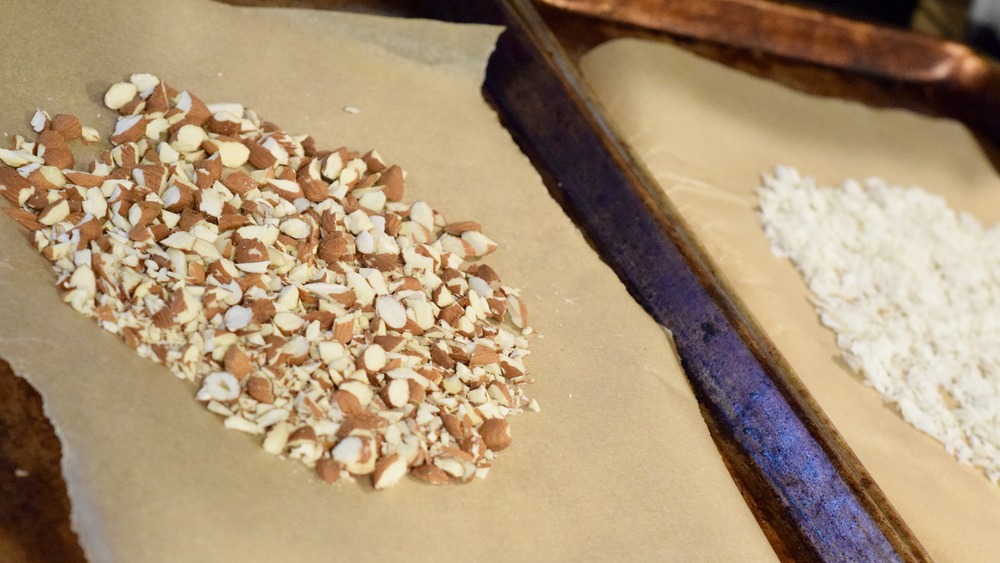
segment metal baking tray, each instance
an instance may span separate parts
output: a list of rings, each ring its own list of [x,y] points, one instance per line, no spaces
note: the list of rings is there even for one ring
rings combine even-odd
[[[703,31],[711,28],[712,6],[739,2],[700,3],[700,28],[664,25],[683,20],[657,17],[689,2],[632,2],[604,3],[551,0],[552,4],[617,21],[619,28],[602,26],[547,9],[545,19],[528,0],[506,0],[447,11],[451,17],[488,21],[507,25],[489,65],[483,91],[517,141],[546,179],[551,192],[646,310],[673,334],[681,363],[702,406],[704,417],[732,474],[779,557],[784,560],[923,561],[929,556],[734,292],[720,279],[712,262],[676,210],[618,136],[577,71],[574,57],[602,39],[629,33],[656,38],[659,31],[682,32],[704,42],[720,39]],[[805,64],[826,66],[884,81],[901,77],[927,95],[927,84],[937,75],[917,73],[907,61],[849,58],[850,43],[833,41],[806,51]],[[803,42],[802,13],[769,22],[788,32],[772,53],[780,58],[792,54],[795,41]],[[837,19],[833,29],[844,37],[863,38],[855,48],[880,44],[871,26]],[[935,41],[896,31],[889,41],[920,43],[932,54]],[[747,44],[754,34],[735,34],[739,48],[761,51],[761,44]],[[937,83],[941,90],[954,94],[961,79],[953,76]],[[910,101],[925,111],[936,111],[916,95]],[[614,11],[632,4],[642,5],[643,11]],[[955,108],[953,95],[948,94],[944,110]],[[623,30],[621,23],[643,26]]]

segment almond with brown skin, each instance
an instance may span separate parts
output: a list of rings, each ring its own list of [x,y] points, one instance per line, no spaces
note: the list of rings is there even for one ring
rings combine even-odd
[[[405,460],[396,452],[377,461],[372,476],[372,483],[375,490],[382,490],[393,486],[399,482],[407,473],[407,465]]]
[[[39,230],[43,225],[37,221],[37,216],[33,213],[29,211],[17,208],[5,207],[1,209],[10,217],[23,226],[33,231]]]
[[[456,415],[446,413],[441,413],[439,415],[444,427],[453,438],[460,439],[465,437],[461,422]]]
[[[224,357],[224,367],[226,371],[232,374],[239,380],[241,380],[248,375],[252,367],[249,357],[237,344],[229,347]]]
[[[70,141],[80,138],[82,134],[82,126],[79,120],[76,116],[68,114],[57,114],[52,118],[50,126],[52,130],[60,134],[65,140]]]
[[[248,192],[257,187],[257,183],[247,174],[241,171],[237,171],[231,173],[222,180],[222,184],[233,193],[242,196],[246,195]]]
[[[345,234],[340,231],[336,231],[328,234],[321,239],[317,251],[316,256],[328,263],[331,264],[337,261],[347,253],[347,244]]]
[[[235,257],[236,264],[258,263],[269,259],[267,249],[262,242],[256,239],[242,239],[236,244]]]
[[[251,309],[253,312],[254,322],[261,324],[270,321],[276,313],[276,309],[274,305],[271,301],[264,299],[258,299],[251,302]]]
[[[222,232],[234,230],[250,224],[250,220],[244,215],[236,213],[223,214],[218,220],[218,226],[220,231]]]
[[[499,451],[505,449],[512,443],[512,439],[508,423],[505,419],[494,418],[484,421],[479,428],[479,433],[487,447],[495,451]]]
[[[327,483],[331,484],[335,482],[339,479],[341,470],[341,465],[332,459],[328,458],[322,458],[316,462],[315,470],[320,479]]]
[[[380,336],[375,336],[373,340],[375,344],[377,344],[387,352],[398,352],[402,349],[406,342],[404,337],[393,335],[382,335]]]
[[[362,413],[363,409],[357,397],[348,391],[338,390],[333,393],[334,398],[341,410],[345,415],[358,415]]]
[[[206,127],[210,132],[226,136],[238,136],[241,131],[241,122],[230,119],[219,119],[226,116],[215,114],[207,120]]]
[[[46,165],[55,167],[61,170],[64,169],[72,168],[74,164],[74,157],[72,152],[68,148],[60,147],[51,149],[47,149],[43,156]]]
[[[166,209],[171,212],[178,213],[190,210],[194,203],[194,190],[190,187],[181,183],[175,183],[168,187],[164,192],[161,198]]]
[[[317,441],[317,436],[314,428],[307,425],[298,428],[289,435],[289,443],[305,441],[309,441],[313,442]]]
[[[248,379],[246,389],[248,395],[259,402],[269,404],[273,402],[275,397],[270,383],[266,378],[259,376],[252,376]]]
[[[481,224],[473,221],[463,221],[461,222],[448,223],[443,229],[447,233],[455,235],[460,235],[465,232],[470,231],[482,232]]]
[[[368,173],[379,173],[386,169],[386,164],[376,150],[372,150],[362,156],[362,161],[366,164]]]
[[[387,200],[393,202],[397,202],[402,200],[404,196],[404,179],[403,170],[397,165],[392,165],[382,172],[379,181],[383,186],[383,192]]]
[[[431,463],[426,463],[416,467],[411,470],[411,474],[415,477],[426,483],[433,485],[442,485],[450,483],[450,478],[446,472]]]
[[[202,159],[195,164],[196,178],[196,186],[202,189],[205,189],[213,185],[213,183],[221,178],[222,170],[222,160],[218,157],[212,157],[214,158]]]
[[[277,162],[277,158],[269,151],[264,147],[254,141],[244,139],[243,144],[250,150],[249,162],[252,166],[258,169],[270,169],[274,167]]]
[[[146,111],[151,112],[156,112],[165,113],[170,109],[165,85],[162,81],[155,86],[150,94],[146,99]]]

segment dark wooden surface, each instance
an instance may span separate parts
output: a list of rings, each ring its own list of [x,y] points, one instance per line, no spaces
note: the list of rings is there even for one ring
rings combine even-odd
[[[6,363],[0,362],[0,562],[84,561],[84,557],[69,523],[69,503],[59,467],[60,446],[51,426],[45,417],[39,395],[25,382],[12,373]],[[604,39],[623,35],[642,36],[672,43],[695,53],[750,73],[768,78],[806,92],[855,100],[875,106],[902,107],[933,115],[941,114],[940,100],[925,88],[888,79],[877,79],[818,67],[732,47],[647,32],[626,26],[596,22],[551,9],[541,9],[542,14],[572,57]],[[419,0],[398,2],[345,0],[234,0],[236,4],[263,6],[270,5],[414,15],[423,3]],[[992,143],[984,141],[984,149],[992,156],[999,154]],[[723,451],[728,446],[719,437],[719,430],[710,424]],[[806,554],[790,552],[779,553],[787,560]],[[772,535],[786,533],[781,528],[769,530]],[[25,477],[16,476],[16,470],[28,471]],[[733,473],[744,471],[730,463]]]
[[[14,374],[7,363],[0,360],[0,562],[72,563],[86,561],[69,522],[70,504],[60,469],[61,447],[52,427],[43,412],[41,397],[27,382]]]

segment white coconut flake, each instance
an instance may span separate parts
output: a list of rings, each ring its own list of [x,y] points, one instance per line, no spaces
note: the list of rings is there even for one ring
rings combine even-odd
[[[960,462],[980,468],[994,484],[1000,479],[1000,285],[1000,226],[984,227],[972,216],[951,210],[943,199],[919,189],[893,186],[880,179],[848,180],[840,188],[822,187],[792,168],[778,167],[773,177],[767,176],[758,192],[760,217],[775,255],[792,259],[811,291],[821,323],[834,331],[845,361],[912,425],[940,441]]]

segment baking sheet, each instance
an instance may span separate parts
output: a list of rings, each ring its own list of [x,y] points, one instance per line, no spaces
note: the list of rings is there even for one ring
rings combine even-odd
[[[210,101],[239,101],[294,133],[312,133],[320,146],[376,147],[387,161],[400,163],[410,171],[408,199],[424,198],[450,219],[476,219],[501,247],[488,261],[508,284],[523,287],[537,332],[528,365],[542,412],[513,418],[514,441],[485,481],[439,489],[409,481],[377,495],[367,485],[320,483],[305,466],[268,455],[251,438],[223,428],[221,420],[191,400],[195,391],[58,301],[49,264],[28,245],[14,222],[0,219],[0,356],[38,388],[63,443],[63,468],[73,505],[73,520],[87,554],[94,561],[538,560],[648,559],[767,560],[774,556],[720,460],[663,331],[634,302],[561,211],[480,95],[484,66],[499,29],[421,21],[394,21],[311,11],[247,9],[189,0],[166,3],[30,3],[11,13],[0,52],[9,63],[0,72],[7,94],[0,102],[0,131],[24,133],[36,105],[55,112],[73,112],[105,133],[113,117],[98,103],[106,86],[135,72],[151,72]]]
[[[970,212],[986,223],[1000,221],[1000,179],[970,134],[957,123],[894,110],[878,110],[839,100],[813,97],[720,66],[666,45],[626,38],[598,46],[581,61],[583,72],[627,141],[660,184],[726,277],[931,555],[939,561],[990,561],[1000,549],[1000,491],[976,470],[959,465],[938,443],[909,426],[841,362],[833,333],[821,326],[807,298],[807,289],[788,260],[773,257],[754,211],[760,175],[780,163],[790,165],[828,185],[838,185],[848,177],[880,176],[895,184],[921,186],[944,197],[955,209]]]

